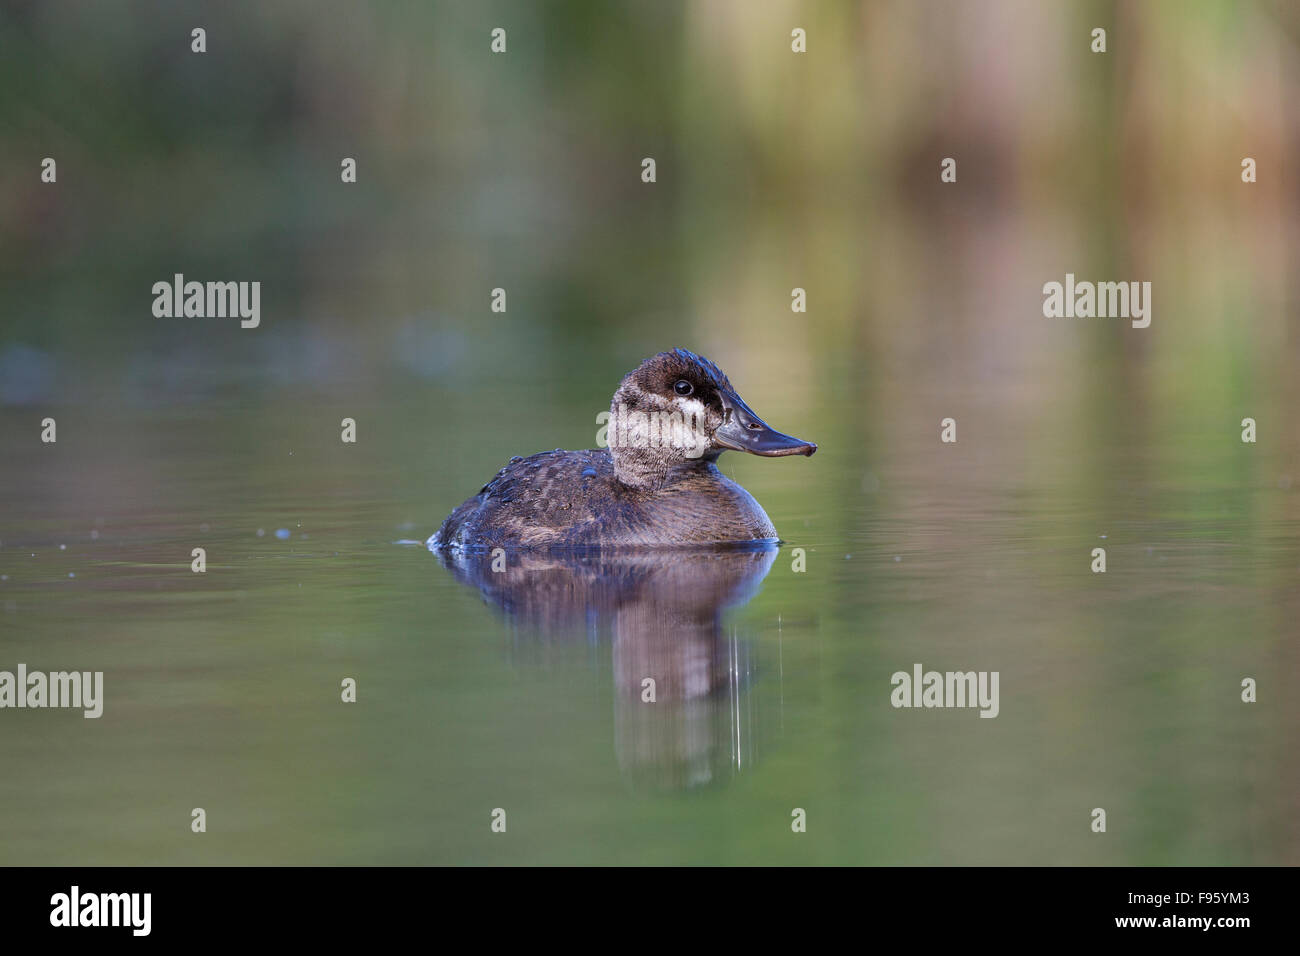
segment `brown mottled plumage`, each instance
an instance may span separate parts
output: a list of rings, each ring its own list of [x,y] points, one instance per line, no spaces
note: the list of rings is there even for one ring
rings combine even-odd
[[[510,461],[478,494],[455,509],[428,543],[434,549],[490,550],[495,548],[664,547],[751,543],[776,540],[776,531],[763,509],[746,490],[720,473],[714,463],[723,450],[734,449],[765,456],[812,455],[817,446],[772,430],[741,400],[717,365],[688,351],[679,349],[652,357],[623,379],[612,401],[608,449],[546,452]],[[693,425],[692,430],[670,433],[682,441],[669,440],[650,430],[637,416],[676,415]],[[616,426],[631,421],[626,432]]]

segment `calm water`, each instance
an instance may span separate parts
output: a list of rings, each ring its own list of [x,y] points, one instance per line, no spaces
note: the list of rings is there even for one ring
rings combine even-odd
[[[1192,467],[1194,454],[1228,468],[1237,448],[1190,433],[1158,462],[1139,442],[1104,448],[1094,474],[1027,468],[991,441],[976,442],[978,411],[955,447],[939,445],[936,428],[871,434],[833,403],[792,413],[750,397],[771,423],[822,443],[813,460],[721,460],[761,500],[787,542],[778,552],[591,560],[516,559],[502,576],[473,561],[446,567],[417,542],[512,453],[590,444],[588,402],[560,397],[529,403],[530,383],[501,383],[475,401],[426,387],[378,407],[346,408],[326,395],[259,408],[218,400],[161,411],[115,403],[57,409],[58,444],[40,445],[32,413],[5,411],[4,519],[0,563],[4,667],[104,671],[106,704],[99,721],[68,711],[5,711],[0,738],[0,863],[1296,863],[1295,625],[1300,564],[1296,523],[1262,519],[1294,498],[1283,475],[1257,457],[1244,477],[1217,483]],[[1000,671],[1000,716],[988,721],[970,710],[893,710],[889,676],[918,662],[931,669]],[[359,443],[342,445],[335,424],[347,414],[358,419]],[[1260,704],[1239,702],[1241,677],[1260,680]],[[1108,834],[1091,834],[1089,813],[1106,807]],[[1107,574],[1088,571],[1095,546],[1108,549]],[[207,810],[208,833],[190,833],[191,808]],[[339,702],[342,678],[358,681],[358,703]],[[657,702],[641,702],[643,675],[657,675]],[[489,832],[494,808],[507,810],[507,835]],[[207,573],[190,571],[192,548],[207,549]],[[807,810],[808,833],[790,832],[794,807]],[[794,547],[805,549],[807,571],[794,572]]]

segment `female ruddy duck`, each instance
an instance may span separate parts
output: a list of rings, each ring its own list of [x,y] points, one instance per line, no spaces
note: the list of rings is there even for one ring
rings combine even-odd
[[[746,490],[722,474],[714,462],[724,450],[738,450],[761,456],[812,455],[818,446],[770,429],[736,393],[725,375],[710,361],[682,348],[650,357],[623,379],[611,402],[607,448],[581,451],[555,450],[512,460],[475,495],[453,510],[427,544],[432,549],[471,550],[551,548],[631,548],[776,543],[776,530],[762,508]]]

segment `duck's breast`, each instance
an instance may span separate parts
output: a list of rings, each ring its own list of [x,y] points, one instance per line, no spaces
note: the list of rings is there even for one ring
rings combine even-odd
[[[734,543],[777,539],[776,531],[765,511],[747,490],[723,474],[712,464],[703,466],[661,490],[652,501],[646,503],[647,520],[656,535],[676,544]]]

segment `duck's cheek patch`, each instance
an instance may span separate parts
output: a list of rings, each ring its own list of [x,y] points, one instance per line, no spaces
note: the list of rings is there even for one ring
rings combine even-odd
[[[697,398],[678,399],[672,430],[673,447],[683,450],[686,456],[693,459],[701,457],[708,448],[708,439],[706,426],[708,413],[707,406]]]
[[[598,433],[597,444],[614,448],[650,448],[673,449],[692,459],[701,457],[708,449],[707,418],[707,407],[697,399],[680,399],[667,402],[655,396],[653,401],[644,402],[650,409],[630,408],[624,403],[619,403],[609,413],[598,416],[598,423],[604,426]]]
[[[703,402],[696,398],[680,398],[675,402],[676,410],[680,411],[687,420],[694,420],[702,424],[706,414],[706,407]]]

